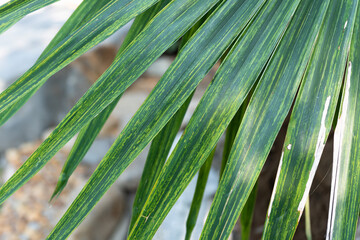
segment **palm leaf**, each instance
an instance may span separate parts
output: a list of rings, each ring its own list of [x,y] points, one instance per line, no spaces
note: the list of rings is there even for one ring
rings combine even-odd
[[[192,232],[195,227],[202,201],[205,190],[206,185],[210,171],[213,159],[215,153],[216,147],[215,147],[210,154],[207,159],[202,166],[199,171],[195,191],[186,223],[186,229],[185,240],[190,240]]]
[[[82,191],[55,228],[49,237],[66,236],[75,228],[91,209],[115,180],[155,136],[182,105],[194,90],[201,80],[216,62],[220,57],[223,52],[231,43],[243,28],[256,11],[262,2],[253,3],[252,1],[246,1],[230,11],[223,11],[230,7],[227,2],[222,5],[209,18],[183,48],[183,49],[149,96],[146,101],[127,125],[98,167]],[[229,15],[238,18],[240,12],[245,12],[242,15],[242,21],[228,21]],[[195,12],[199,14],[201,8],[197,5],[194,5],[194,9],[188,13],[194,18]],[[74,213],[73,209],[79,206],[82,206],[82,210]],[[204,6],[203,1],[200,5],[205,9],[213,5],[209,2],[209,6]],[[175,6],[171,11],[177,10],[182,11],[179,6]],[[258,6],[254,11],[248,11],[254,6]],[[174,98],[178,99],[174,105],[173,102]],[[154,42],[159,42],[155,38]],[[175,32],[179,32],[172,29],[170,29]],[[121,155],[121,161],[118,160]],[[241,10],[236,11],[239,7]]]
[[[12,0],[1,6],[0,7],[0,33],[4,32],[5,31],[14,24],[28,14],[39,9],[58,1],[59,0]]]
[[[79,164],[90,148],[108,118],[120,99],[121,95],[110,104],[84,128],[80,132],[60,174],[59,179],[51,199],[60,194],[67,183],[68,179]],[[170,1],[169,0],[161,1],[143,13],[137,16],[117,54],[120,55],[137,35],[143,30],[145,26],[153,17],[160,10]],[[90,6],[85,6],[80,9],[82,10],[76,9],[80,12],[79,16],[82,16],[82,20],[86,22],[85,17],[89,18],[88,14],[84,11],[90,7],[97,8],[101,7],[100,1],[96,1],[98,5]],[[68,30],[70,30],[70,26],[78,27],[72,24],[71,17],[63,28],[69,24]],[[54,45],[56,40],[61,38],[59,37],[54,39],[47,48],[48,50],[53,43]],[[87,1],[90,3],[94,3],[94,1]]]
[[[302,1],[288,27],[282,40],[263,74],[246,111],[238,132],[226,167],[202,233],[202,240],[213,237],[217,239],[227,239],[256,182],[267,156],[284,120],[289,111],[311,54],[315,40],[323,19],[328,2],[308,0]],[[276,17],[280,14],[272,14]]]
[[[129,229],[132,229],[133,225],[138,217],[153,186],[156,181],[165,162],[168,156],[176,136],[181,126],[185,114],[193,96],[194,92],[193,92],[172,118],[169,121],[153,140],[151,144],[150,148],[145,164],[143,172],[136,194],[133,206],[133,210]],[[209,11],[206,15],[195,24],[182,38],[179,50],[181,50],[186,44],[193,35],[204,22],[208,18],[212,11]],[[220,2],[213,7],[214,10]]]
[[[241,234],[241,239],[244,240],[249,240],[251,235],[251,230],[253,217],[258,189],[258,183],[256,183],[249,196],[246,203],[245,203],[244,207],[241,212],[240,218]]]
[[[145,239],[150,238],[175,202],[195,174],[199,169],[210,153],[212,149],[237,111],[261,72],[272,53],[282,35],[282,31],[286,27],[286,23],[280,24],[272,28],[268,28],[266,23],[274,16],[278,17],[279,21],[285,17],[290,18],[297,5],[296,3],[283,4],[281,7],[288,10],[281,16],[275,14],[278,4],[266,3],[253,21],[254,27],[250,27],[246,30],[246,34],[240,38],[229,53],[218,71],[216,76],[205,93],[182,137],[167,162],[156,184],[153,189],[138,221],[136,228],[129,234],[129,238],[140,239]],[[230,4],[230,0],[226,3]]]
[[[162,53],[182,37],[180,50],[175,60],[116,140],[83,189],[50,234],[47,239],[66,239],[93,208],[108,189],[148,144],[152,142],[134,204],[128,239],[151,239],[170,210],[197,172],[199,177],[187,223],[186,239],[190,239],[197,217],[216,145],[227,128],[219,186],[200,239],[228,239],[240,215],[242,239],[249,239],[258,177],[282,124],[293,106],[290,120],[265,224],[263,239],[292,239],[305,205],[309,198],[309,192],[323,149],[331,128],[336,126],[332,185],[328,224],[327,239],[354,239],[359,215],[360,195],[357,191],[360,185],[359,146],[358,137],[360,129],[355,121],[359,118],[360,44],[360,0],[207,0],[84,0],[64,25],[31,68],[0,95],[0,125],[4,124],[51,76],[135,17],[135,21],[113,63],[78,102],[51,134],[8,181],[0,189],[0,204],[38,172],[76,133],[81,131],[65,164],[53,196],[61,192],[67,180],[88,150],[124,92]],[[0,34],[27,14],[52,3],[57,0],[13,0],[0,7]],[[174,150],[169,153],[195,89],[206,74],[221,57],[222,62],[213,80],[207,89]],[[306,236],[311,239],[309,205],[306,205]]]
[[[164,127],[154,139],[151,144],[144,168],[144,169],[136,194],[133,206],[132,215],[129,229],[133,229],[132,228],[140,213],[150,192],[156,181],[161,171],[168,156],[176,136],[180,128],[187,109],[189,105],[192,98],[193,94],[192,94],[181,107],[178,111]]]
[[[43,85],[48,78],[85,52],[111,35],[117,30],[137,15],[151,6],[159,0],[111,0],[104,6],[86,23],[79,27],[60,42],[47,54],[42,57],[21,77],[0,94],[0,126],[4,123]]]
[[[223,151],[223,155],[221,167],[220,172],[220,181],[223,174],[225,168],[228,161],[229,156],[232,147],[242,119],[248,106],[249,101],[252,95],[251,91],[247,97],[238,111],[234,117],[231,121],[226,130],[226,134]],[[241,233],[241,239],[244,240],[250,239],[251,228],[254,208],[255,206],[257,191],[257,185],[255,185],[241,213],[240,219]]]
[[[50,199],[50,201],[55,197],[59,195],[65,187],[70,177],[82,160],[92,145],[103,126],[113,110],[117,104],[120,97],[113,102],[107,107],[96,117],[85,127],[80,131],[78,136],[66,160],[62,169],[57,183],[53,193]]]
[[[95,1],[89,0],[83,0],[79,6],[75,10],[69,18],[57,33],[42,53],[38,60],[40,61],[51,53],[51,52],[57,45],[65,40],[69,35],[74,33],[79,27],[81,27],[97,15],[102,8],[110,1],[106,0],[99,0]]]
[[[350,41],[353,28],[358,1],[331,1],[328,10],[323,26],[320,32],[316,47],[301,87],[292,112],[284,145],[284,150],[279,168],[280,172],[278,180],[275,184],[273,197],[269,208],[269,218],[265,226],[263,239],[287,239],[292,238],[294,234],[307,200],[312,182],[328,135],[330,131],[337,104],[347,59]],[[281,233],[275,229],[285,229]]]
[[[332,183],[328,223],[327,239],[355,239],[356,229],[358,220],[360,201],[359,191],[360,175],[360,161],[359,151],[360,147],[359,136],[360,126],[358,123],[360,111],[360,55],[358,50],[360,46],[360,22],[357,20],[355,22],[354,33],[352,37],[350,51],[345,80],[345,84],[343,90],[340,115],[338,119],[338,123],[336,127],[334,139],[334,155]],[[360,7],[358,6],[356,20],[360,18]]]
[[[222,175],[228,161],[229,155],[235,139],[237,131],[238,131],[241,121],[243,117],[251,96],[251,92],[246,99],[244,101],[240,108],[235,115],[229,124],[226,130],[225,140],[224,144],[222,160],[220,171],[220,178],[218,179],[221,179]]]
[[[173,1],[169,6],[159,13],[136,39],[116,58],[114,62],[100,78],[87,92],[79,101],[52,133],[39,147],[20,168],[0,189],[0,204],[14,192],[14,191],[20,187],[42,168],[51,157],[84,126],[129,87],[167,48],[189,29],[192,22],[199,19],[210,8],[216,3],[216,0],[208,1],[207,4],[199,4],[199,1],[182,0]],[[134,69],[136,69],[136,74],[134,74]]]

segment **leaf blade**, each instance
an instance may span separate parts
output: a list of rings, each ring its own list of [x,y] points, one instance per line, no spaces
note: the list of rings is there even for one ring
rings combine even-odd
[[[13,0],[8,2],[1,6],[0,7],[0,34],[5,31],[14,24],[28,14],[44,7],[58,1],[59,0]]]
[[[100,113],[85,127],[81,130],[60,174],[59,179],[51,199],[58,196],[67,183],[68,179],[86,154],[108,118],[122,96],[121,94]],[[138,34],[144,29],[146,24],[170,1],[168,0],[162,0],[147,10],[143,13],[136,17],[123,43],[118,51],[117,55],[120,55]],[[102,7],[100,1],[87,1],[90,5],[87,4],[81,7],[78,12],[75,12],[74,16],[70,17],[70,18],[65,25],[69,25],[64,34],[64,30],[58,35],[63,35],[67,32],[72,32],[72,27],[75,28],[82,23],[81,21],[77,21],[77,25],[73,25],[74,19],[85,21],[93,16],[89,14],[83,15],[87,13],[89,8],[94,8],[98,10]],[[47,48],[49,49],[60,41],[61,37],[57,35]]]
[[[190,10],[183,11],[188,6],[182,2],[191,0],[176,0],[153,19],[143,32],[137,37],[138,41],[133,41],[123,53],[119,55],[113,63],[85,94],[52,133],[39,147],[20,168],[0,189],[0,204],[4,201],[17,189],[26,182],[49,161],[52,156],[83,127],[88,123],[119,95],[127,89],[146,69],[158,57],[190,27],[192,22],[201,17],[206,11],[209,8],[215,4],[216,0],[209,1],[202,6],[193,5],[199,1],[192,1]],[[142,41],[152,44],[144,47]],[[131,69],[135,68],[137,70],[135,76]],[[134,62],[134,56],[137,61]],[[194,13],[195,8],[198,10]],[[139,61],[143,64],[139,65]]]
[[[327,239],[354,239],[356,234],[360,202],[358,191],[360,170],[359,169],[359,125],[355,122],[359,119],[360,105],[359,93],[360,91],[360,55],[358,50],[360,43],[360,26],[359,22],[360,16],[360,8],[358,5],[357,15],[351,44],[349,57],[341,107],[341,111],[335,131],[334,142],[334,161],[333,165],[332,184],[328,222]]]
[[[164,127],[156,136],[152,141],[141,178],[135,197],[129,229],[131,230],[142,209],[149,194],[160,173],[161,170],[168,156],[176,136],[179,131],[182,122],[195,91],[194,91],[180,108]],[[183,36],[179,48],[179,52],[189,40],[209,16],[213,10],[221,3],[219,2]]]
[[[205,190],[213,159],[215,153],[216,147],[215,147],[210,154],[202,166],[199,171],[198,177],[194,194],[190,208],[188,216],[186,223],[186,227],[185,240],[190,240],[192,232],[195,227],[202,201]]]
[[[192,98],[193,94],[192,94],[179,110],[164,127],[159,133],[153,140],[150,147],[149,153],[147,157],[143,172],[136,194],[134,202],[131,220],[129,229],[133,229],[132,228],[140,213],[151,190],[154,185],[167,158],[171,149],[172,145],[179,130],[187,109],[189,105]]]
[[[300,4],[279,45],[263,74],[251,99],[238,132],[226,167],[203,230],[201,239],[206,239],[214,235],[217,239],[227,239],[252,189],[256,182],[267,156],[285,118],[289,111],[312,51],[311,49],[314,44],[319,28],[327,6],[326,2],[314,1],[309,0]],[[316,9],[311,6],[317,2]]]
[[[255,206],[258,189],[258,182],[257,182],[251,192],[245,204],[240,216],[241,235],[241,239],[244,240],[250,240],[252,223]]]
[[[207,89],[182,137],[169,158],[142,212],[142,216],[138,219],[137,228],[129,234],[129,239],[142,239],[153,233],[164,218],[170,209],[202,164],[237,111],[258,77],[275,47],[287,23],[278,24],[273,28],[268,28],[268,19],[275,15],[271,10],[275,11],[273,3],[267,2],[260,6],[269,11],[259,10],[256,14],[256,18],[251,20],[255,23],[258,16],[260,20],[253,29],[249,27],[243,37],[236,43],[219,69],[215,78]],[[290,16],[292,11],[296,7],[296,3],[289,3],[282,7],[288,10]],[[209,235],[210,238],[218,239],[215,235]],[[253,63],[254,59],[256,59],[256,64]],[[240,13],[235,15],[239,17]]]
[[[57,184],[51,197],[50,201],[55,197],[59,196],[59,195],[65,187],[70,177],[82,160],[92,145],[100,131],[103,126],[113,110],[116,106],[121,97],[121,95],[106,108],[85,127],[81,130],[67,158],[61,171]]]
[[[270,204],[268,218],[263,235],[263,239],[287,239],[292,238],[305,205],[320,157],[332,124],[344,72],[354,20],[354,12],[357,6],[357,1],[331,1],[328,10],[323,26],[319,34],[318,42],[316,46],[310,63],[297,97],[291,117],[283,149],[283,156],[279,168],[279,180],[274,188],[272,200]],[[276,229],[287,229],[280,234]],[[348,20],[348,26],[344,30],[344,24]]]
[[[126,127],[90,179],[88,183],[74,202],[53,232],[48,238],[61,234],[60,230],[71,224],[70,220],[74,217],[81,220],[92,208],[95,202],[99,200],[108,187],[112,184],[119,175],[163,127],[166,123],[185,101],[215,62],[219,59],[223,51],[230,44],[245,25],[243,22],[238,23],[237,32],[232,31],[233,25],[223,26],[227,21],[223,17],[220,12],[215,18],[215,14],[201,27],[190,41],[184,47],[175,61],[165,74],[149,96],[146,101]],[[188,59],[203,59],[204,55],[209,61],[198,61],[201,65],[195,65]],[[181,97],[174,107],[170,104],[175,95]],[[71,209],[76,209],[80,204],[83,211],[74,216],[75,212]],[[221,26],[221,35],[218,30],[214,26]],[[163,92],[164,87],[171,90],[170,92]],[[243,17],[245,20],[251,14],[247,13]],[[122,156],[122,161],[118,161],[118,156]],[[181,65],[184,71],[177,70]],[[196,6],[196,12],[199,12],[199,6]],[[215,47],[209,49],[210,43]],[[215,5],[210,4],[208,9]],[[210,38],[205,38],[206,35],[210,35]],[[195,15],[192,11],[191,16]],[[146,115],[151,117],[144,118]],[[215,52],[211,52],[214,48]],[[161,118],[160,122],[157,121]]]
[[[96,15],[85,24],[78,28],[54,47],[48,54],[44,55],[25,73],[15,82],[0,94],[0,125],[7,121],[46,81],[49,77],[75,59],[80,55],[105,39],[136,16],[160,0],[111,0],[98,11]]]

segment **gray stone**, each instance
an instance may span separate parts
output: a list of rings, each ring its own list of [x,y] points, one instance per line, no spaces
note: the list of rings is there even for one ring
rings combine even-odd
[[[70,65],[70,66],[63,69],[56,74],[47,81],[43,86],[42,94],[43,98],[42,100],[45,106],[46,115],[48,116],[48,126],[56,126],[66,115],[80,98],[87,90],[91,85],[85,76],[76,68]]]
[[[37,93],[8,121],[0,127],[0,152],[2,152],[9,148],[18,146],[22,143],[40,138],[41,133],[43,129],[47,127],[47,120],[48,116],[44,110],[44,105],[42,99],[41,93]]]
[[[83,163],[92,164],[90,165],[95,165],[95,166],[100,163],[100,162],[103,158],[107,152],[110,148],[114,141],[114,139],[108,138],[99,138],[95,140],[93,144],[90,148],[86,155],[84,156]]]
[[[173,207],[158,230],[154,238],[158,240],[168,240],[166,239],[179,240],[184,239],[186,231],[186,222],[196,185],[197,175],[190,183]],[[209,210],[212,202],[212,199],[216,191],[218,183],[218,172],[212,169],[211,169],[207,185],[205,189],[204,195],[196,225],[192,234],[192,239],[199,239]]]
[[[10,118],[0,129],[0,152],[4,151],[8,148],[17,147],[22,143],[36,140],[40,138],[44,130],[45,130],[51,126],[57,125],[90,85],[88,81],[74,68],[67,67],[53,76],[25,103],[23,107]]]
[[[171,57],[163,56],[159,58],[146,70],[145,74],[148,76],[153,77],[158,77],[160,78],[166,71],[173,61],[174,59]]]

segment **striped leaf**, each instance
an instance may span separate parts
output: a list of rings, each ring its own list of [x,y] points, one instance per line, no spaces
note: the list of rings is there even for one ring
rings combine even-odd
[[[134,202],[133,207],[129,230],[130,228],[131,230],[140,213],[150,192],[156,181],[161,171],[168,156],[176,136],[180,128],[187,109],[189,105],[192,98],[193,94],[192,94],[181,107],[178,111],[164,127],[154,139],[151,144],[142,175],[141,179],[139,183]]]
[[[229,155],[242,119],[243,118],[250,99],[252,95],[251,91],[234,117],[231,121],[226,130],[226,135],[224,145],[222,162],[220,172],[220,181],[223,174],[225,168],[228,161]],[[254,208],[255,206],[257,191],[257,185],[255,185],[241,213],[240,219],[241,233],[241,239],[244,240],[250,239],[251,228]]]
[[[69,178],[83,158],[93,142],[107,118],[116,104],[111,104],[92,121],[89,125],[82,129],[66,161],[60,174],[58,182],[50,201],[56,196],[59,195],[66,185]],[[70,34],[76,31],[77,28],[88,21],[98,13],[98,12],[107,2],[106,0],[98,1],[84,0],[74,12],[62,27],[43,52],[37,61],[40,61],[50,54],[52,49]],[[27,99],[21,100],[26,101]]]
[[[111,0],[104,6],[86,23],[78,27],[76,31],[70,34],[53,48],[49,52],[46,56],[40,58],[27,72],[0,94],[0,126],[19,109],[46,81],[48,78],[82,54],[111,35],[117,30],[137,15],[151,6],[159,0]]]
[[[340,1],[332,0],[329,5],[323,25],[319,34],[318,41],[316,45],[292,112],[283,149],[282,157],[280,161],[278,178],[275,184],[263,235],[263,239],[291,239],[294,234],[307,200],[312,182],[327,138],[330,131],[338,100],[350,44],[358,1],[354,0]],[[279,229],[284,229],[280,233]]]
[[[202,166],[199,171],[195,190],[190,209],[186,223],[186,229],[185,240],[190,240],[192,232],[195,227],[202,201],[206,186],[211,167],[216,148],[217,147],[215,147],[210,154],[207,159]]]
[[[166,49],[190,28],[193,21],[199,20],[206,12],[210,8],[218,1],[215,0],[209,1],[205,4],[199,4],[200,0],[196,1],[184,0],[175,0],[156,16],[151,22],[121,54],[116,58],[114,62],[107,70],[79,101],[52,133],[39,147],[20,168],[0,189],[0,204],[26,182],[47,163],[56,152],[78,132],[81,128],[85,126],[96,116],[129,87]]]
[[[54,47],[62,41],[67,38],[69,34],[74,33],[76,29],[80,26],[84,24],[97,14],[100,9],[109,1],[105,0],[93,1],[91,0],[84,0],[74,12],[62,27],[43,52],[37,61],[38,63],[51,53]],[[0,114],[0,126],[4,123],[30,98],[32,94],[36,92],[36,89],[22,96],[17,100],[9,106],[8,110]]]
[[[0,33],[4,32],[5,31],[14,24],[28,14],[39,9],[58,1],[59,0],[12,0],[1,6],[0,7]]]
[[[171,0],[159,0],[157,4],[154,5],[147,10],[143,13],[137,16],[134,21],[117,54],[117,56],[121,54],[130,44],[134,40],[136,36],[138,36],[140,32],[144,30],[146,26],[154,16],[160,12]]]
[[[352,37],[349,57],[343,90],[340,114],[337,123],[334,139],[334,157],[332,179],[332,186],[328,222],[327,239],[355,239],[356,230],[358,221],[360,202],[359,188],[360,180],[360,143],[359,141],[360,127],[359,121],[360,117],[360,23],[360,7],[358,6],[353,36]]]
[[[85,127],[80,132],[63,167],[57,184],[51,199],[60,194],[67,183],[68,179],[79,164],[88,151],[108,118],[120,99],[121,95],[110,104]],[[137,16],[117,54],[120,55],[137,35],[143,30],[145,26],[153,17],[159,11],[170,1],[168,0],[163,0],[153,6],[143,13]],[[76,10],[80,12],[77,19],[84,21],[89,17],[85,10],[91,7],[96,8],[101,8],[101,1],[96,1],[97,5],[89,6],[85,6]],[[67,28],[68,32],[71,32],[71,26],[77,27],[77,25],[72,25],[72,18],[78,12],[75,12],[66,23],[63,28],[69,24]],[[52,44],[56,44],[56,40],[61,39],[57,35],[47,48],[50,49]],[[94,1],[84,1],[83,5],[85,2],[94,4]]]
[[[51,53],[52,49],[55,47],[70,35],[76,31],[77,29],[85,24],[97,15],[102,8],[110,1],[106,0],[99,0],[95,1],[91,0],[83,0],[79,6],[75,10],[69,18],[57,33],[42,53],[38,60],[39,61],[44,58]]]
[[[223,149],[223,153],[221,166],[220,171],[220,177],[219,179],[221,180],[222,175],[228,161],[229,155],[235,139],[237,131],[238,131],[241,121],[244,115],[250,99],[252,94],[250,93],[244,101],[239,109],[229,124],[226,130],[225,140]]]
[[[220,181],[223,174],[225,168],[228,161],[229,155],[232,147],[242,119],[248,106],[249,101],[251,98],[252,94],[251,91],[234,117],[231,121],[226,130],[226,134],[225,139],[223,153],[222,162],[220,170]],[[241,233],[241,239],[246,240],[250,239],[251,228],[254,208],[255,206],[257,191],[257,185],[255,185],[241,213],[240,219]]]
[[[276,24],[272,27],[268,27],[267,23],[274,19],[282,20],[286,17],[290,18],[298,3],[287,3],[280,6],[281,10],[286,9],[284,15],[279,16],[276,11],[280,4],[267,2],[253,20],[252,24],[231,50],[218,71],[214,79],[205,93],[182,137],[161,172],[159,178],[150,195],[135,228],[129,235],[129,239],[146,239],[150,238],[182,192],[206,159],[247,95],[260,74],[281,36],[286,24]],[[239,3],[234,1],[235,7]],[[237,17],[242,15],[236,13]],[[231,0],[225,3],[230,4]]]
[[[182,37],[181,50],[173,63],[124,129],[97,168],[81,192],[46,239],[66,239],[93,208],[108,189],[148,144],[152,143],[134,205],[128,239],[151,239],[170,210],[198,171],[200,175],[188,219],[186,238],[191,239],[211,163],[213,151],[222,134],[227,129],[219,186],[200,239],[228,239],[240,215],[242,239],[249,239],[258,177],[282,124],[293,106],[292,112],[264,228],[263,239],[292,239],[305,205],[306,217],[306,237],[311,240],[310,218],[308,201],[310,188],[326,141],[331,129],[336,127],[335,134],[333,174],[327,234],[327,239],[354,239],[358,222],[360,198],[358,191],[360,183],[359,146],[359,124],[360,58],[359,54],[360,42],[360,0],[175,0],[83,0],[79,6],[30,69],[0,95],[0,126],[4,123],[55,73],[135,17],[134,23],[113,63],[79,101],[52,133],[9,180],[0,189],[0,204],[38,172],[77,132],[81,131],[65,165],[55,194],[59,193],[89,148],[123,93],[160,55]],[[57,0],[12,0],[0,8],[0,33],[29,13],[52,3]],[[221,57],[222,63],[200,102],[173,152],[169,155],[170,149],[195,89],[206,74]]]
[[[244,104],[243,104],[233,118],[229,124],[226,130],[226,132],[223,150],[222,161],[220,171],[220,175],[219,179],[220,181],[222,176],[228,160],[231,149],[233,145],[234,140],[244,114],[244,110],[246,110],[247,104],[244,108]],[[247,99],[249,99],[249,95]]]
[[[131,230],[142,209],[149,194],[156,181],[173,145],[176,135],[178,132],[188,107],[195,91],[194,91],[176,113],[169,121],[153,140],[151,144],[142,175],[136,194],[134,201],[131,219],[129,229]],[[206,15],[195,24],[182,38],[179,50],[182,49],[193,35],[209,16],[212,11],[209,11]],[[213,7],[215,9],[220,2]]]
[[[267,156],[284,120],[288,113],[299,86],[308,61],[318,32],[322,22],[328,2],[308,0],[302,1],[287,29],[283,38],[263,74],[248,106],[238,132],[217,192],[204,227],[201,239],[227,239],[241,212],[256,182]],[[280,14],[274,14],[275,18]]]
[[[98,167],[82,191],[55,228],[48,238],[55,238],[59,236],[67,236],[80,222],[93,207],[96,203],[115,180],[165,125],[186,100],[206,74],[220,57],[223,52],[231,43],[236,37],[256,11],[262,2],[247,1],[229,11],[229,6],[230,2],[226,2],[217,9],[183,48],[183,49],[149,96],[146,101],[140,108],[133,118],[127,125]],[[200,7],[195,4],[190,15],[194,17],[195,13],[199,14]],[[238,18],[240,14],[242,21],[228,21],[230,16]],[[73,211],[73,209],[77,209],[81,205],[81,211]],[[196,2],[202,6],[205,4],[202,1]],[[143,232],[149,238],[153,237]],[[212,6],[207,0],[208,7]],[[255,10],[248,11],[256,6]],[[174,105],[173,99],[177,99]],[[177,5],[175,10],[180,9]],[[171,9],[168,7],[163,10]],[[118,159],[121,155],[121,161]],[[156,38],[154,41],[158,42]]]
[[[241,239],[244,240],[250,240],[252,223],[256,200],[258,189],[258,183],[256,183],[249,196],[241,212],[240,218],[241,234]]]
[[[62,169],[57,183],[54,191],[51,197],[50,201],[55,197],[59,195],[65,187],[70,177],[80,163],[83,159],[95,140],[97,136],[100,132],[103,126],[120,99],[120,95],[115,101],[110,104],[97,116],[85,127],[80,131],[78,136],[66,160]]]

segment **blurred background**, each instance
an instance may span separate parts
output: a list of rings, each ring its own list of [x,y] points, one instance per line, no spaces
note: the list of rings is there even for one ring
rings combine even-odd
[[[175,58],[177,46],[175,45],[155,62],[125,93],[90,150],[70,179],[65,189],[56,200],[49,202],[60,172],[75,139],[73,139],[31,180],[4,203],[0,210],[0,240],[36,240],[45,238],[83,187],[91,174],[123,128],[140,106],[160,78]],[[46,138],[76,102],[107,68],[112,62],[131,24],[130,22],[111,37],[82,56],[49,79],[43,87],[5,124],[0,129],[0,182],[6,181],[38,147]],[[34,64],[39,55],[81,1],[77,0],[62,0],[27,16],[0,36],[0,91],[4,90]],[[73,234],[70,239],[83,240],[111,240],[126,239],[132,204],[147,154],[147,147],[138,158],[122,175],[87,218]],[[331,174],[331,144],[328,144],[313,185],[315,186],[310,196],[312,212],[316,219],[312,224],[314,239],[323,239],[325,234]],[[259,192],[255,211],[253,227],[253,239],[260,238],[280,156],[285,133],[285,125],[277,139],[262,172],[259,182]],[[196,183],[195,177],[161,226],[154,239],[163,240],[167,239],[178,240],[185,238],[185,224]],[[205,193],[197,224],[193,234],[193,239],[198,239],[218,183],[223,141],[223,136],[218,145]],[[183,131],[203,93],[214,75],[219,64],[216,64],[199,86],[190,105],[181,129]],[[294,239],[305,239],[303,218]],[[239,227],[236,226],[231,239],[239,239]],[[0,4],[4,4],[7,0],[0,0]],[[182,135],[180,131],[176,140]]]

